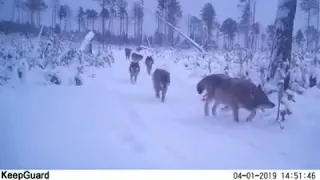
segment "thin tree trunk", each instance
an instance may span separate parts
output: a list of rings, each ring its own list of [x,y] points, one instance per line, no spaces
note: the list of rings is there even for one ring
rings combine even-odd
[[[31,24],[35,24],[34,23],[33,17],[34,13],[32,10],[30,14],[31,16],[30,18]]]
[[[129,29],[128,24],[129,18],[127,14],[126,19],[126,37],[128,37],[128,31]]]
[[[14,21],[15,19],[15,13],[16,5],[17,7],[15,0],[14,2],[12,11],[12,15],[11,20]]]
[[[251,30],[252,28],[251,33],[252,33],[251,38],[252,36],[251,42],[251,46],[254,50],[255,46],[254,48],[255,36],[255,35],[253,31],[253,25],[255,22],[256,7],[256,0],[252,0],[253,2],[253,10],[252,17],[252,21]]]
[[[318,7],[317,16],[317,31],[316,46],[316,50],[318,50],[319,46],[319,32],[320,34],[319,30],[320,26],[319,28],[320,24],[319,25],[320,17],[320,11],[319,13],[320,7],[320,1],[318,0],[317,9]]]
[[[39,9],[37,12],[37,23],[39,28],[41,25],[40,26],[41,22],[40,24],[41,13]]]
[[[311,10],[309,10],[308,14],[308,18],[307,22],[308,20],[307,24],[308,28],[307,26],[307,48],[309,48],[310,36],[309,28],[310,28],[311,13]]]
[[[102,15],[102,39],[103,43],[102,44],[104,49],[105,44],[105,40],[104,42],[105,36],[105,21],[104,12]],[[105,0],[102,0],[102,13],[105,9]]]
[[[80,33],[81,27],[81,18],[79,16],[78,21],[78,30]]]

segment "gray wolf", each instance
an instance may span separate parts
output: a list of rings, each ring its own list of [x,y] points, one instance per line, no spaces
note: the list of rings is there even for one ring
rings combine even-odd
[[[140,70],[140,66],[138,62],[131,62],[129,68],[130,77],[131,83],[136,83],[138,75],[139,75]]]
[[[232,110],[235,122],[239,122],[239,109],[244,108],[252,113],[246,118],[246,121],[251,121],[255,117],[257,109],[271,108],[276,107],[274,103],[270,101],[260,85],[257,86],[250,81],[246,79],[240,78],[233,78],[223,74],[214,74],[207,76],[200,80],[197,85],[197,90],[198,94],[202,94],[205,89],[207,93],[204,108],[205,116],[208,116],[209,107],[209,103],[215,100],[212,110],[212,114],[215,115],[217,107],[221,104],[227,105]]]
[[[125,53],[126,59],[130,59],[130,54],[131,56],[132,49],[128,48],[125,48]]]
[[[151,73],[153,63],[154,65],[154,61],[153,58],[151,56],[147,56],[145,60],[146,68],[147,66],[147,71],[150,76]]]
[[[131,59],[132,61],[137,62],[141,61],[143,58],[143,56],[134,52],[133,54],[132,52]]]
[[[152,79],[154,90],[155,90],[156,98],[160,98],[160,91],[161,93],[161,102],[164,102],[166,98],[166,94],[168,89],[168,87],[170,84],[170,73],[167,71],[163,69],[159,68],[156,68],[152,75]]]

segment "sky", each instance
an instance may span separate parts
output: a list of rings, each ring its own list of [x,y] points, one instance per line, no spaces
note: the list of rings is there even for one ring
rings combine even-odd
[[[213,1],[207,0],[179,0],[182,8],[183,17],[180,21],[179,27],[183,32],[187,32],[187,19],[189,15],[200,16],[200,11],[204,4],[208,2],[212,3],[216,11],[218,21],[221,22],[227,18],[232,18],[238,21],[241,14],[241,10],[237,6],[239,0],[217,0]],[[266,26],[270,24],[274,23],[277,8],[278,0],[257,0],[256,19],[262,26]],[[153,34],[156,28],[155,16],[151,13],[156,11],[157,4],[157,0],[144,0],[145,8],[149,10],[145,12],[144,29],[145,33],[149,35]],[[99,8],[98,4],[92,0],[60,0],[62,4],[68,4],[76,15],[76,10],[79,6],[83,6],[85,8],[94,8],[98,10]],[[11,15],[13,0],[5,0],[5,4],[0,8],[0,19],[10,19]],[[306,25],[306,17],[305,13],[301,12],[300,8],[296,8],[298,9],[296,16],[295,23],[295,30],[302,28]],[[43,15],[42,19],[42,23],[47,25],[51,25],[51,19],[50,0],[45,0],[49,6],[49,8]],[[138,0],[127,0],[129,5],[129,14],[131,11],[133,2]],[[72,25],[73,29],[77,27],[76,22],[74,17],[74,22]],[[312,22],[316,23],[316,18],[314,18]]]

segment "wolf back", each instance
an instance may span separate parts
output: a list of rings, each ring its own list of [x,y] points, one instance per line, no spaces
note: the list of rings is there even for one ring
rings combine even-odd
[[[156,95],[157,98],[160,98],[160,91],[161,93],[161,101],[164,102],[165,100],[168,87],[169,86],[171,81],[170,78],[170,73],[167,71],[163,69],[157,68],[154,72],[152,76],[152,79],[154,88]]]
[[[232,109],[234,116],[234,120],[238,122],[238,113],[240,108],[244,108],[251,112],[251,113],[247,119],[247,121],[252,120],[256,113],[256,109],[267,108],[272,108],[276,105],[272,102],[271,102],[260,86],[261,85],[257,86],[250,81],[246,79],[240,78],[232,78],[223,74],[214,74],[207,76],[200,80],[197,85],[197,91],[199,95],[206,89],[207,95],[204,107],[205,115],[208,116],[209,103],[214,100],[216,100],[212,109],[212,114],[215,115],[217,107],[221,104],[227,105]]]

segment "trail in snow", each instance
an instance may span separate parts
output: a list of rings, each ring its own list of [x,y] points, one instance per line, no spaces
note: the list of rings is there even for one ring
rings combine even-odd
[[[287,125],[283,132],[273,123],[275,117],[258,114],[252,123],[234,123],[230,112],[219,112],[217,117],[203,118],[203,103],[200,96],[196,94],[195,81],[191,81],[185,76],[186,72],[172,64],[168,64],[168,69],[171,73],[172,82],[169,88],[166,103],[161,103],[155,96],[152,86],[151,77],[147,74],[143,61],[141,65],[141,71],[136,85],[130,83],[128,70],[129,62],[124,57],[124,53],[115,56],[116,62],[111,69],[97,70],[95,79],[86,78],[83,87],[53,86],[22,86],[14,88],[7,87],[1,89],[0,116],[3,125],[0,126],[1,144],[5,144],[0,150],[0,168],[117,168],[221,168],[231,169],[238,168],[242,169],[309,168],[320,168],[319,155],[315,150],[320,147],[319,143],[315,143],[317,132],[311,130],[317,129],[314,119],[318,115],[312,110],[302,113],[298,109],[294,110],[299,114],[295,120],[296,126]],[[305,98],[299,102],[311,103],[311,98]],[[307,113],[310,117],[302,122],[299,118],[305,118]],[[245,112],[240,116],[244,118]]]

